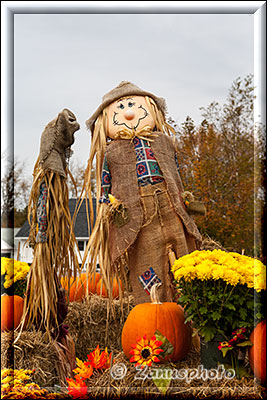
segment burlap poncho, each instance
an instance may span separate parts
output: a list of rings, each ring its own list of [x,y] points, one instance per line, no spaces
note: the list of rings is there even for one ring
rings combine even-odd
[[[110,224],[110,254],[112,263],[116,261],[135,241],[139,232],[142,227],[144,217],[140,199],[139,190],[136,173],[136,157],[133,143],[129,140],[116,140],[108,144],[106,154],[108,164],[112,179],[112,194],[123,203],[128,210],[130,218],[128,223],[119,228],[114,224]],[[181,219],[187,232],[194,237],[197,241],[201,241],[201,236],[193,219],[187,214],[181,195],[184,190],[182,182],[175,163],[175,148],[173,139],[162,133],[156,132],[158,135],[151,144],[151,148],[158,162],[166,183],[168,192],[174,209],[177,214]]]
[[[129,81],[122,81],[119,85],[103,96],[102,102],[94,113],[86,122],[87,127],[91,130],[94,145],[90,159],[91,163],[96,153],[104,157],[104,147],[106,160],[111,178],[111,193],[115,198],[123,221],[116,220],[113,205],[109,208],[100,207],[98,222],[90,238],[84,262],[88,256],[90,260],[87,264],[91,274],[98,258],[105,282],[109,290],[111,299],[112,285],[112,279],[121,277],[128,286],[126,275],[127,269],[129,272],[130,284],[136,303],[150,302],[149,292],[150,284],[157,281],[162,283],[159,293],[160,301],[173,301],[174,295],[173,278],[170,273],[171,254],[178,258],[196,249],[201,240],[201,236],[194,221],[186,211],[182,197],[184,191],[175,160],[176,149],[175,138],[167,135],[171,130],[166,121],[166,103],[164,99],[142,89]],[[149,102],[158,132],[145,131],[146,127],[132,132],[126,132],[124,137],[120,131],[115,139],[101,147],[104,135],[110,136],[104,123],[106,116],[105,111],[107,106],[117,100],[129,96],[139,96],[151,98],[153,104]],[[158,164],[164,180],[156,184],[138,185],[136,166],[137,158],[133,139],[136,135],[150,143],[152,152]],[[150,270],[152,279],[148,282],[147,277]],[[98,171],[102,170],[99,164]],[[102,158],[98,157],[97,162]]]

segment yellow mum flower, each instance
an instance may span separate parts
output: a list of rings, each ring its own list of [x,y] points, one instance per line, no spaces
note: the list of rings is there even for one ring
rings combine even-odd
[[[207,268],[207,266],[200,264],[197,269],[197,275],[198,279],[203,280],[201,281],[209,279],[211,276],[211,274],[209,268]]]
[[[1,372],[1,379],[5,377],[6,376],[11,375],[9,374],[13,373],[13,369],[2,369]]]
[[[25,279],[28,273],[30,268],[28,264],[24,262],[19,261],[12,259],[1,257],[1,275],[5,275],[5,277],[4,288],[9,289],[7,288],[11,287],[14,282]]]
[[[214,264],[213,266],[212,273],[212,279],[217,280],[223,278],[223,274],[221,270],[219,269],[214,268]]]
[[[183,277],[186,281],[190,281],[196,278],[202,280],[213,279],[215,280],[222,279],[229,284],[234,286],[239,283],[243,285],[245,284],[250,288],[254,287],[258,291],[266,289],[266,267],[259,260],[233,252],[227,252],[220,250],[196,251],[182,257],[175,261],[172,270],[175,279],[178,281]]]
[[[11,382],[12,381],[13,382],[14,381],[14,377],[12,376],[6,376],[5,378],[1,380],[1,383],[6,384]]]
[[[1,259],[1,275],[4,275],[6,272],[6,267],[4,263],[3,263]]]
[[[39,391],[40,387],[38,384],[34,383],[29,383],[24,386],[27,388],[38,389]]]
[[[6,271],[9,275],[10,274],[14,273],[14,263],[12,262],[7,262],[6,265]]]
[[[4,288],[6,289],[10,287],[11,287],[14,282],[14,281],[13,277],[12,279],[8,278],[10,279],[6,279],[4,283]]]
[[[229,271],[225,271],[224,275],[224,279],[227,283],[232,285],[235,286],[239,283],[239,274],[232,270],[227,270]]]
[[[18,370],[14,370],[15,376],[18,379],[22,381],[31,379],[30,378],[30,375],[34,372],[31,370],[25,370],[22,369]]]
[[[14,282],[21,280],[23,280],[25,278],[25,274],[22,270],[22,272],[20,272],[14,275]]]

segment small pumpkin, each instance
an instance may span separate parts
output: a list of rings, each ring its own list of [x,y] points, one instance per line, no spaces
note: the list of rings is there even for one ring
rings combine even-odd
[[[90,275],[89,274],[88,285],[88,293],[91,294],[95,294],[97,285],[100,279],[101,278],[100,273],[96,272]],[[86,289],[87,275],[86,273],[82,273],[80,277],[84,285],[85,291],[85,295],[86,293]]]
[[[23,311],[24,299],[18,295],[10,296],[4,293],[1,297],[1,331],[12,330],[16,329],[20,322],[22,315]]]
[[[183,308],[179,305],[173,302],[160,303],[156,290],[159,284],[153,286],[150,293],[151,303],[144,303],[136,305],[130,312],[123,327],[121,341],[124,353],[129,358],[131,357],[130,352],[132,349],[131,345],[135,344],[138,337],[143,337],[145,334],[148,340],[150,340],[157,330],[164,336],[165,336],[172,345],[174,349],[171,355],[165,358],[174,362],[175,362],[185,357],[191,348],[192,346],[192,330],[190,325],[184,323],[185,320]]]
[[[96,287],[96,293],[100,296],[107,298],[108,296],[106,287],[101,277]],[[119,283],[118,282],[115,278],[113,281],[112,294],[112,296],[114,299],[119,298],[119,284],[120,286],[120,287],[123,292],[123,288],[121,280],[119,278]]]
[[[84,297],[85,293],[85,288],[83,280],[79,277],[73,278],[75,277],[70,277],[70,281],[68,282],[68,278],[67,277],[63,277],[62,279],[61,277],[61,284],[64,289],[68,292],[69,289],[69,301],[71,302],[78,301],[76,302],[81,302]],[[70,282],[70,290],[69,288],[69,284]],[[67,295],[66,298],[67,300]]]
[[[253,371],[255,376],[262,382],[266,382],[266,320],[262,320],[264,321],[259,322],[253,331],[250,336],[250,340],[253,344],[249,350],[249,359],[250,365]]]

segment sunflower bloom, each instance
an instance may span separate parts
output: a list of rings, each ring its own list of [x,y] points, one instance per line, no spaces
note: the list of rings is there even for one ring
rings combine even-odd
[[[129,353],[133,356],[130,358],[130,362],[136,362],[135,366],[140,365],[142,369],[146,364],[149,368],[152,364],[152,362],[160,362],[160,360],[157,356],[164,350],[159,347],[163,344],[162,343],[161,341],[157,340],[155,335],[153,335],[149,341],[146,336],[145,334],[143,338],[139,338],[137,339],[137,343],[132,345],[132,349]]]

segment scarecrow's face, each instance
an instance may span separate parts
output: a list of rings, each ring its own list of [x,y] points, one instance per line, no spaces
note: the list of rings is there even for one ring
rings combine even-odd
[[[111,103],[107,108],[107,126],[108,136],[111,138],[115,138],[117,133],[124,128],[131,129],[138,131],[146,126],[151,127],[152,131],[155,126],[155,122],[153,118],[149,112],[149,108],[145,97],[141,96],[128,96]]]

